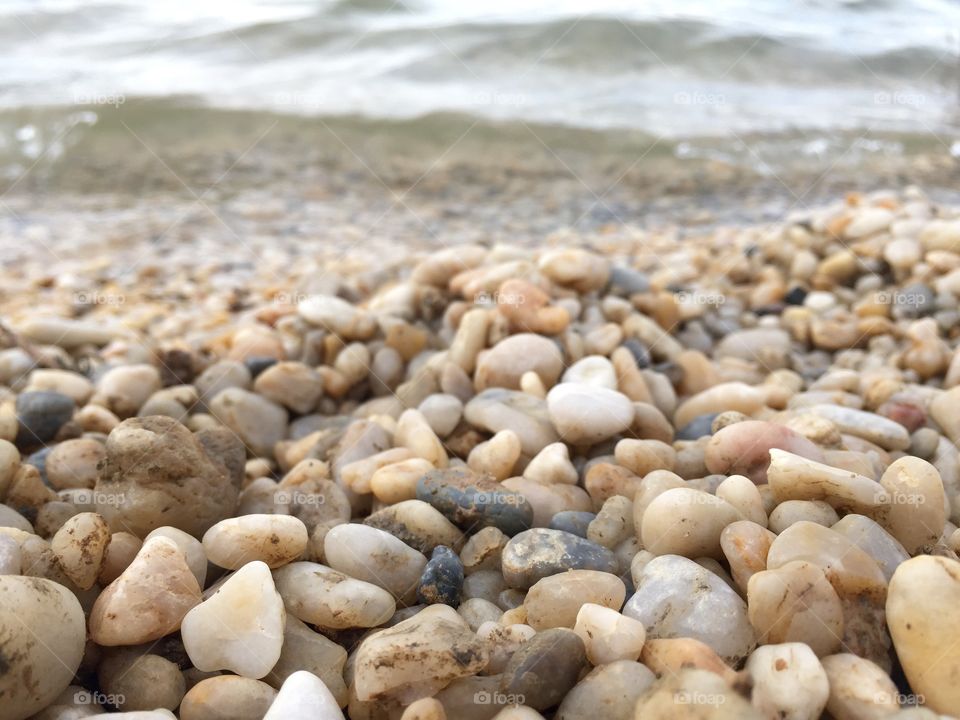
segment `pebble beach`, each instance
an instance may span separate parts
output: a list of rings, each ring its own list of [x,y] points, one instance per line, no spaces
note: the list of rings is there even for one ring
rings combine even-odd
[[[233,261],[203,226],[189,245],[156,237],[166,218],[135,215],[146,228],[119,222],[93,244],[59,241],[42,227],[30,230],[36,253],[21,253],[5,272],[0,355],[0,719],[66,720],[91,717],[198,720],[649,720],[695,718],[778,720],[931,720],[960,714],[960,209],[910,188],[846,194],[764,223],[642,230],[626,225],[540,234],[525,242],[489,241],[489,233],[416,243],[351,238],[349,231],[309,251],[276,229],[286,210],[260,201],[233,204],[251,260]]]

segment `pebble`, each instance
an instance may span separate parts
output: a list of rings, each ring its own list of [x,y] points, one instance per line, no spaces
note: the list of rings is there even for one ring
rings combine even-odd
[[[589,720],[597,716],[598,708],[603,708],[603,720],[634,720],[634,709],[639,698],[652,686],[656,679],[653,673],[641,663],[629,660],[617,660],[597,666],[577,683],[564,698],[556,712],[555,720]]]
[[[960,620],[957,616],[960,599],[960,562],[944,557],[922,555],[906,561],[899,566],[892,577],[886,602],[887,621],[896,652],[913,692],[923,697],[927,707],[939,713],[950,714],[960,707],[960,688],[954,680],[960,670]]]
[[[152,531],[145,537],[144,542],[156,537],[162,537],[172,540],[178,547],[183,554],[186,563],[197,580],[198,584],[202,589],[205,585],[208,567],[208,559],[203,544],[193,536],[179,529],[167,526],[163,526]],[[116,539],[116,535],[125,535],[121,533],[114,533],[114,538],[107,550],[109,551]]]
[[[852,408],[847,408],[834,405],[814,405],[807,410],[824,418],[834,423],[840,431],[862,438],[889,450],[906,450],[910,444],[910,434],[903,425],[876,414]]]
[[[440,512],[427,503],[419,500],[405,500],[371,514],[364,520],[364,524],[386,531],[422,553],[429,554],[439,545],[448,545],[455,548],[460,548],[464,541],[463,533]]]
[[[320,678],[334,696],[341,708],[347,704],[349,693],[343,677],[343,670],[348,657],[345,649],[322,634],[313,630],[291,613],[286,616],[282,648],[280,658],[263,681],[275,688],[280,688],[289,676],[298,671],[307,670]]]
[[[0,635],[2,639],[3,671],[0,675],[0,695],[3,699],[3,716],[11,720],[23,720],[46,708],[68,686],[81,663],[85,648],[86,630],[83,609],[74,594],[60,584],[43,578],[2,575],[0,581]]]
[[[580,359],[565,370],[562,376],[562,383],[573,383],[613,390],[617,390],[617,374],[613,364],[605,357],[598,355],[592,355]]]
[[[762,720],[766,717],[752,707],[750,703],[733,689],[718,675],[709,671],[691,668],[663,677],[637,700],[635,717],[644,720],[671,720],[677,717],[677,708],[691,706],[693,710],[685,717],[696,718],[700,717],[712,720]]]
[[[281,651],[286,613],[284,603],[276,589],[268,566],[259,560],[245,565],[227,578],[212,595],[189,611],[183,618],[181,629],[183,644],[193,666],[202,671],[227,670],[242,676],[257,679],[264,677],[278,661]]]
[[[874,663],[850,653],[839,653],[822,658],[821,663],[827,675],[829,686],[829,695],[826,707],[828,713],[839,720],[850,720],[894,717],[899,707],[900,691],[885,671]]]
[[[287,720],[291,718],[311,718],[311,720],[344,720],[344,716],[331,692],[319,677],[307,671],[298,671],[288,676],[262,720]]]
[[[102,405],[122,419],[134,416],[151,395],[162,388],[160,373],[154,366],[145,364],[117,366],[103,374],[97,381],[92,403]]]
[[[398,599],[413,599],[427,560],[425,556],[407,545],[401,540],[384,531],[361,524],[347,523],[332,528],[324,538],[324,555],[329,566],[334,569],[356,579],[371,583],[386,590]]]
[[[275,403],[281,405],[298,414],[304,415],[314,410],[323,394],[323,379],[315,370],[300,362],[281,362],[272,365],[257,375],[253,387],[254,392]]]
[[[468,456],[467,465],[478,474],[488,475],[499,482],[511,477],[514,468],[521,456],[522,450],[520,440],[516,433],[511,430],[504,430],[497,433],[489,440],[475,446]]]
[[[689,559],[675,555],[661,555],[649,561],[635,579],[636,592],[627,602],[623,610],[625,616],[642,622],[646,629],[648,638],[663,638],[686,637],[700,640],[709,646],[728,663],[735,665],[748,656],[756,642],[754,631],[748,619],[746,603],[722,579]]]
[[[428,606],[409,618],[367,637],[360,645],[354,659],[354,692],[360,701],[395,699],[405,704],[425,695],[431,695],[457,678],[473,675],[482,670],[489,660],[489,651],[452,607],[439,604]]]
[[[558,704],[577,682],[581,672],[588,662],[583,642],[577,634],[567,628],[553,628],[540,631],[515,652],[504,669],[499,684],[500,692],[522,699],[524,704],[537,710],[546,710]]]
[[[312,324],[324,328],[346,340],[363,340],[368,338],[374,333],[376,326],[374,319],[367,313],[348,302],[338,297],[327,295],[315,295],[307,298],[298,303],[297,310],[301,317]]]
[[[102,646],[135,645],[156,640],[180,628],[181,622],[189,610],[201,602],[201,590],[180,549],[173,541],[162,537],[156,537],[145,542],[133,560],[113,582],[100,593],[91,609],[89,619],[90,639]]]
[[[397,611],[393,595],[377,585],[350,577],[329,567],[317,563],[301,561],[292,563],[274,571],[274,582],[290,614],[305,622],[335,630],[359,627],[375,627],[387,621]]]
[[[553,515],[549,524],[549,528],[564,531],[585,538],[587,537],[587,531],[590,524],[596,517],[595,513],[582,511],[563,511]]]
[[[535,528],[520,533],[511,539],[504,548],[501,558],[503,576],[509,586],[516,588],[530,588],[541,579],[570,570],[595,570],[608,573],[615,573],[618,566],[616,558],[610,550],[590,541],[563,531],[539,528]]]
[[[673,470],[676,460],[676,453],[670,445],[658,440],[648,440],[625,438],[617,443],[615,450],[615,457],[618,463],[636,475],[642,477],[656,470]]]
[[[845,516],[832,526],[832,530],[844,536],[855,545],[868,554],[875,560],[889,582],[893,574],[899,565],[910,557],[903,545],[880,525],[868,517],[851,513]]]
[[[527,617],[527,623],[537,631],[557,627],[573,628],[577,621],[580,610],[587,603],[617,610],[622,607],[625,597],[626,589],[622,580],[613,574],[591,570],[575,570],[539,579],[528,591],[524,601]]]
[[[264,397],[240,388],[226,388],[216,395],[210,403],[210,411],[221,422],[236,434],[247,448],[256,456],[272,455],[275,444],[284,438],[288,420],[287,410]]]
[[[120,710],[127,712],[148,711],[159,709],[174,710],[180,705],[186,690],[186,682],[177,664],[157,654],[141,654],[136,650],[121,649],[110,653],[103,659],[98,669],[99,686],[105,695],[123,699],[116,703]]]
[[[584,293],[602,289],[610,279],[611,271],[609,261],[598,255],[578,248],[566,248],[546,252],[541,256],[538,265],[541,272],[557,284],[575,289],[579,292]],[[641,282],[638,278],[632,277],[635,283]]]
[[[80,513],[68,519],[56,533],[51,541],[51,548],[64,572],[76,586],[82,590],[90,589],[94,585],[101,570],[111,538],[109,526],[101,516],[95,513]]]
[[[718,417],[719,413],[708,413],[694,418],[680,428],[676,434],[676,440],[696,440],[702,437],[709,436],[713,433],[712,427],[714,420]]]
[[[433,431],[424,417],[418,410],[408,409],[402,413],[398,420],[394,434],[394,442],[397,447],[406,447],[414,456],[424,458],[437,468],[447,467],[448,459],[446,451],[442,443]]]
[[[914,555],[933,545],[941,538],[947,518],[944,503],[944,487],[939,471],[928,462],[919,458],[905,456],[890,464],[881,478],[880,483],[890,501],[883,509],[881,522],[902,545],[909,555]]]
[[[646,508],[638,525],[640,541],[645,548],[657,555],[680,555],[691,558],[705,557],[722,558],[720,538],[722,532],[728,525],[741,519],[740,513],[729,503],[709,493],[685,487],[666,490],[653,499]]]
[[[268,514],[253,514],[222,520],[207,530],[202,539],[203,549],[209,561],[223,568],[237,570],[253,561],[261,561],[271,568],[279,567],[299,557],[306,549],[308,538],[307,529],[301,520],[291,516]]]
[[[593,665],[597,666],[622,660],[636,660],[640,658],[646,637],[646,630],[641,622],[621,614],[618,609],[607,604],[585,603],[580,607],[573,630],[583,639],[588,658]]]
[[[753,683],[751,701],[754,707],[766,717],[775,717],[787,720],[818,720],[828,700],[830,689],[827,675],[816,655],[802,642],[765,645],[758,648],[752,653],[745,667]]]
[[[569,450],[566,444],[558,442],[549,444],[532,458],[523,471],[523,477],[538,482],[546,484],[578,484],[579,474],[570,459]]]
[[[79,438],[64,441],[52,447],[45,461],[45,472],[50,485],[57,490],[72,488],[93,488],[99,476],[98,464],[104,459],[106,452],[104,444],[98,440],[91,438]]]
[[[512,430],[519,436],[524,454],[532,457],[544,448],[559,439],[548,413],[546,404],[544,400],[522,392],[494,388],[482,392],[466,403],[464,410],[464,419],[473,426],[494,433],[507,429]]]
[[[461,420],[463,412],[463,402],[455,395],[441,393],[429,396],[417,407],[438,437],[445,438],[454,430]]]
[[[374,471],[369,480],[370,490],[377,499],[387,504],[392,504],[416,498],[416,491],[417,483],[421,477],[435,468],[429,461],[422,458],[411,458],[381,467]]]
[[[760,485],[767,481],[767,472],[771,459],[771,450],[778,449],[820,462],[824,461],[824,455],[818,446],[786,426],[762,421],[746,420],[720,429],[706,445],[704,458],[707,469],[712,473],[727,475],[739,474],[744,475]]]
[[[143,537],[152,530],[165,525],[173,526],[199,538],[215,523],[232,515],[234,511],[241,479],[244,455],[242,446],[229,432],[224,436],[212,431],[207,436],[208,444],[204,444],[204,433],[194,434],[172,418],[155,416],[124,420],[107,437],[106,454],[94,492],[97,511],[108,521],[114,531],[128,531]],[[234,474],[230,468],[238,464],[239,473]],[[220,452],[210,453],[216,444]]]
[[[438,604],[443,604],[455,607],[460,604],[461,589],[464,583],[464,570],[463,565],[458,556],[449,548],[439,544],[433,550],[430,558],[425,567],[417,589],[417,599],[419,603],[427,605]]]
[[[19,394],[16,400],[16,414],[19,427],[16,440],[18,445],[31,446],[51,441],[55,437],[62,426],[72,418],[76,408],[72,398],[62,393],[50,391],[32,391]]]
[[[547,387],[554,385],[559,378],[563,369],[563,356],[557,344],[542,336],[531,333],[522,333],[505,338],[488,351],[480,354],[474,377],[475,386],[478,391],[496,387],[516,390],[520,388],[520,377],[527,372],[535,372]]]
[[[610,438],[628,429],[633,422],[635,414],[633,404],[627,396],[609,388],[569,382],[564,382],[550,390],[546,398],[549,415],[560,437],[566,442],[576,445],[591,445]]]
[[[30,372],[24,392],[41,391],[47,391],[59,393],[70,397],[77,406],[84,406],[94,393],[94,385],[89,379],[81,375],[66,370],[38,368]]]
[[[428,503],[453,523],[464,530],[475,530],[485,527],[495,527],[511,537],[533,525],[533,507],[523,495],[512,491],[489,478],[477,476],[468,470],[452,469],[444,471],[431,471],[417,481],[417,499]]]
[[[496,527],[487,527],[481,529],[466,541],[460,553],[460,557],[466,574],[485,571],[500,571],[502,550],[510,539]]]
[[[261,720],[278,693],[272,687],[261,681],[234,675],[223,675],[202,680],[191,688],[183,697],[179,710],[180,720]]]

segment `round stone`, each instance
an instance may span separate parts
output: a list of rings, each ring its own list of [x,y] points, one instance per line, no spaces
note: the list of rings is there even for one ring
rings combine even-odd
[[[562,439],[574,445],[590,445],[610,438],[626,430],[633,423],[635,411],[631,400],[623,394],[605,387],[593,386],[574,383],[560,383],[547,394],[547,404],[550,417]]]
[[[608,573],[616,573],[618,565],[616,558],[610,550],[588,540],[566,532],[550,529],[536,528],[519,533],[506,544],[501,557],[503,575],[508,585],[515,588],[529,588],[543,578],[573,569],[596,570]]]
[[[300,519],[291,516],[271,514],[254,514],[223,520],[211,527],[202,537],[203,548],[209,561],[224,568],[235,570],[255,560],[263,561],[271,568],[279,567],[298,558],[306,548],[308,540],[307,528]]]

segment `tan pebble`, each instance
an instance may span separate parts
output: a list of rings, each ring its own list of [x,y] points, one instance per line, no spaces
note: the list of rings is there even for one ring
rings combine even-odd
[[[414,456],[424,458],[437,468],[443,468],[447,466],[448,460],[447,454],[441,442],[427,422],[422,413],[413,409],[407,409],[398,419],[394,442],[397,447],[405,447],[412,452]]]
[[[580,607],[573,629],[583,641],[589,661],[594,665],[600,665],[621,660],[637,660],[642,652],[646,636],[645,628],[641,622],[624,616],[618,612],[618,608],[603,604],[587,603]]]
[[[638,529],[643,546],[658,555],[671,554],[692,558],[704,556],[716,558],[722,557],[720,534],[726,526],[743,518],[735,508],[723,500],[707,493],[687,488],[667,489],[650,502],[643,514],[641,523]]]
[[[590,466],[585,475],[584,486],[593,500],[594,508],[598,511],[606,499],[615,495],[621,495],[632,500],[636,494],[644,478],[636,475],[623,466],[609,462],[602,462]]]
[[[748,615],[761,643],[805,642],[820,657],[828,655],[840,649],[844,625],[843,608],[839,597],[820,569],[811,563],[803,561],[793,561],[775,569],[761,571],[751,576],[748,585]]]
[[[619,611],[623,604],[626,590],[622,580],[615,575],[599,571],[576,569],[541,579],[530,588],[524,601],[527,617],[527,623],[537,631],[557,627],[573,628],[582,607],[588,603]]]
[[[742,594],[746,593],[750,578],[755,574],[766,569],[767,554],[776,535],[761,525],[747,520],[730,523],[721,534],[721,548],[728,563],[733,579]]]
[[[97,464],[107,455],[103,443],[91,438],[79,438],[65,441],[54,446],[47,458],[45,467],[50,484],[57,490],[68,488],[93,488],[99,475]]]
[[[81,589],[86,590],[93,586],[103,566],[106,552],[111,541],[111,535],[108,524],[101,516],[95,513],[80,513],[68,519],[52,539],[51,547],[65,573]]]
[[[578,480],[578,473],[570,460],[568,447],[563,443],[553,443],[543,448],[527,465],[523,472],[523,477],[539,482],[549,484],[555,483],[570,484],[576,484]]]
[[[499,481],[505,480],[512,475],[513,469],[520,457],[522,448],[519,437],[511,430],[503,430],[495,434],[489,441],[476,446],[471,452],[467,461],[468,466],[476,472],[482,474],[487,474]]]
[[[297,518],[285,515],[254,514],[224,520],[212,526],[202,537],[203,548],[209,561],[221,567],[236,570],[249,562],[259,560],[273,568],[283,565],[299,557],[306,548],[308,539],[307,527]]]
[[[884,507],[879,520],[912,556],[940,540],[947,519],[944,502],[944,487],[940,474],[934,466],[922,459],[908,456],[897,460],[889,466],[882,476],[880,483],[889,496],[889,503]]]
[[[439,701],[434,698],[423,698],[414,702],[405,709],[400,720],[447,720],[447,716],[443,706]]]
[[[261,720],[276,696],[276,690],[265,683],[258,680],[232,675],[223,675],[205,679],[193,686],[183,697],[179,710],[181,720]]]
[[[100,585],[105,587],[114,581],[132,562],[141,548],[143,541],[134,535],[124,532],[116,532],[111,534],[111,540],[106,549],[97,580]]]
[[[770,514],[768,526],[770,530],[778,534],[797,522],[804,521],[812,522],[831,528],[839,519],[837,513],[828,503],[821,501],[797,500],[788,500],[778,504]]]
[[[766,528],[767,522],[767,517],[760,492],[754,482],[742,475],[731,475],[718,485],[715,493],[717,497],[729,503],[745,518]]]
[[[673,470],[676,454],[671,446],[657,440],[639,440],[626,438],[618,442],[615,449],[615,457],[619,463],[638,476],[644,476],[655,470]]]
[[[830,715],[838,720],[878,720],[882,718],[893,717],[899,706],[899,690],[885,671],[873,662],[850,653],[841,653],[822,658],[821,662],[829,681],[830,691],[826,708]]]
[[[416,484],[420,477],[435,468],[428,460],[421,458],[412,458],[385,465],[376,469],[369,479],[370,491],[381,501],[388,504],[392,504],[407,500],[416,498]]]
[[[415,451],[406,447],[395,447],[346,464],[341,467],[340,474],[342,483],[358,494],[366,494],[372,491],[371,483],[373,475],[382,468],[415,458]],[[429,460],[425,461],[433,467]]]
[[[91,639],[101,645],[134,645],[158,639],[178,629],[183,618],[189,610],[201,601],[200,588],[181,551],[174,542],[166,538],[156,537],[145,543],[129,566],[98,597],[90,613],[89,625]]]

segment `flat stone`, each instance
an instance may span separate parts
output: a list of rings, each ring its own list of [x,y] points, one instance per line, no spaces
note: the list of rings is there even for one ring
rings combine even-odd
[[[100,690],[105,696],[117,698],[116,706],[123,712],[150,711],[161,709],[172,710],[180,705],[186,690],[186,681],[177,664],[156,653],[143,653],[137,649],[120,648],[106,652],[97,669],[97,674]]]
[[[406,704],[418,697],[432,694],[455,679],[475,674],[485,667],[489,659],[489,654],[485,646],[455,610],[445,605],[430,605],[412,617],[391,627],[368,636],[360,645],[354,661],[354,691],[359,700],[380,700],[395,699]]]
[[[675,555],[664,555],[651,559],[635,579],[637,591],[626,603],[622,614],[643,622],[649,638],[667,638],[688,637],[703,641],[731,665],[736,665],[751,652],[756,642],[753,629],[748,620],[746,603],[722,579],[691,560]]]
[[[236,570],[255,560],[263,561],[271,568],[276,568],[292,561],[300,556],[306,548],[308,540],[307,528],[302,521],[292,516],[269,514],[254,514],[222,520],[207,530],[202,539],[204,550],[209,561],[221,567]]]
[[[102,646],[135,645],[156,640],[177,630],[187,612],[201,602],[201,590],[181,551],[173,541],[162,537],[155,537],[144,543],[132,562],[97,598],[90,613],[89,626],[91,639]]]
[[[615,574],[619,563],[611,551],[595,543],[563,531],[537,528],[519,533],[508,542],[501,557],[503,575],[509,586],[517,588],[529,588],[543,578],[573,569],[596,570]]]
[[[58,583],[42,578],[0,575],[0,635],[4,669],[0,676],[0,695],[3,699],[3,717],[12,720],[23,720],[46,708],[68,686],[79,666],[84,653],[86,637],[84,612],[74,594]]]
[[[275,588],[269,567],[264,562],[254,561],[245,565],[234,573],[207,599],[189,611],[182,621],[181,634],[185,650],[196,668],[203,671],[228,670],[242,676],[257,679],[264,677],[274,666],[280,657],[286,614],[283,601]]]
[[[746,420],[720,429],[706,445],[704,459],[707,468],[711,473],[727,475],[741,474],[760,484],[767,481],[767,469],[770,463],[770,449],[779,449],[819,462],[824,462],[824,455],[818,446],[784,425],[761,421]]]
[[[19,427],[16,440],[18,445],[35,445],[48,442],[54,438],[62,426],[72,418],[76,407],[72,398],[59,392],[43,391],[23,392],[17,396],[15,408]]]
[[[314,410],[323,393],[323,379],[314,369],[300,362],[281,362],[271,365],[256,376],[253,388],[256,393],[300,415],[304,415]]]
[[[361,524],[350,523],[333,527],[324,537],[324,555],[329,566],[347,575],[376,585],[388,591],[396,598],[411,600],[415,597],[417,587],[427,561],[426,557],[387,532]]]
[[[333,630],[375,627],[386,622],[396,612],[396,604],[392,595],[377,585],[350,577],[327,566],[311,562],[300,561],[289,564],[274,571],[275,583],[289,613],[302,621]]]
[[[323,327],[347,340],[361,340],[369,338],[376,331],[376,324],[374,318],[368,313],[356,307],[343,299],[329,295],[318,295],[307,298],[298,304],[297,309],[301,317],[312,324]]]
[[[861,410],[834,405],[821,404],[810,407],[808,411],[826,418],[835,424],[841,432],[860,437],[890,450],[906,450],[910,445],[910,435],[907,429],[899,423],[879,415]]]
[[[453,469],[431,471],[417,481],[417,497],[419,501],[428,503],[456,525],[469,532],[485,527],[494,527],[511,536],[531,527],[533,520],[533,508],[522,494],[511,491],[488,477],[478,476],[466,469]]]
[[[502,673],[499,686],[502,693],[523,699],[524,704],[537,710],[546,710],[558,704],[577,682],[582,670],[587,664],[586,652],[582,641],[578,635],[571,630],[563,628],[554,628],[539,632],[515,652]]]
[[[122,419],[134,416],[151,395],[161,389],[160,373],[154,366],[146,364],[136,364],[132,365],[123,365],[109,369],[97,380],[95,392],[91,402],[102,405]]]

